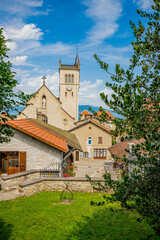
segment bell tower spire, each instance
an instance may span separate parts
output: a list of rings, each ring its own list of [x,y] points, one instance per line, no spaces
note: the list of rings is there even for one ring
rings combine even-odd
[[[75,64],[79,64],[80,63],[78,53],[78,46],[76,46],[77,51],[75,60]]]

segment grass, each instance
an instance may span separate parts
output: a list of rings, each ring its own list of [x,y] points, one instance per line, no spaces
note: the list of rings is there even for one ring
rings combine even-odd
[[[141,240],[149,239],[156,240],[160,239],[155,234],[151,227],[144,221],[141,223],[136,220],[141,216],[135,212],[128,211],[120,212],[113,212],[110,208],[117,210],[121,207],[117,204],[102,206],[91,206],[89,201],[98,201],[103,200],[102,195],[98,193],[73,193],[74,201],[70,204],[58,204],[60,201],[60,192],[42,192],[33,196],[24,198],[18,198],[14,200],[0,202],[0,240],[68,240]]]

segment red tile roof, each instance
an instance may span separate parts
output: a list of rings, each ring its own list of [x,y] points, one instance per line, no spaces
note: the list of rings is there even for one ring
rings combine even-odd
[[[128,143],[134,143],[136,146],[136,144],[140,144],[145,140],[141,139],[139,140],[133,139],[132,140],[128,140],[121,142],[118,143],[108,148],[109,152],[114,155],[118,158],[122,158],[125,154],[126,158],[128,156],[128,152],[125,151],[125,149],[128,149]]]
[[[79,115],[84,115],[82,114],[87,115],[93,115],[90,113],[86,110],[85,110]]]
[[[12,127],[20,131],[37,139],[45,143],[62,151],[66,153],[67,153],[68,149],[67,148],[67,141],[64,139],[60,137],[53,134],[53,132],[48,131],[41,127],[36,125],[32,120],[33,119],[17,119],[15,120],[11,120],[7,121],[7,124]]]
[[[108,118],[114,119],[115,118],[109,111],[105,110],[104,112],[106,112],[106,114],[110,117]],[[100,111],[99,112],[98,110],[97,115],[99,118],[102,113],[101,111]]]

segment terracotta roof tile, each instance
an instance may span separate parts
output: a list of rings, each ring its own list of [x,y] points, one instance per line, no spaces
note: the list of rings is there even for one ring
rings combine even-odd
[[[108,148],[109,152],[114,155],[118,158],[122,158],[125,154],[126,157],[128,157],[128,152],[125,151],[125,149],[128,149],[128,143],[140,144],[145,140],[141,139],[139,140],[133,139],[132,140],[128,140],[121,142],[118,143]]]
[[[43,127],[38,126],[32,121],[29,119],[21,119],[19,120],[9,120],[7,123],[8,125],[33,137],[43,142],[60,150],[66,153],[68,151],[67,148],[67,142],[65,139],[55,135],[54,133],[42,128]]]
[[[105,110],[105,111],[109,117],[109,118],[114,119],[115,118],[109,111]],[[98,117],[100,117],[101,113],[101,111],[98,111],[97,114]]]
[[[79,115],[84,115],[82,114],[87,115],[93,115],[90,113],[86,110],[85,110]]]

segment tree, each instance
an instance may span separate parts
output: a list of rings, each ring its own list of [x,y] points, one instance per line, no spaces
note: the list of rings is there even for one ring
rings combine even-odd
[[[132,148],[133,154],[137,157],[134,161],[125,158],[123,159],[126,164],[134,164],[135,168],[133,172],[130,174],[125,173],[119,181],[115,182],[111,179],[110,175],[105,176],[106,183],[104,187],[100,184],[96,188],[107,191],[111,188],[115,191],[108,200],[116,201],[120,201],[123,207],[131,207],[129,200],[134,200],[134,206],[143,216],[147,216],[150,220],[156,231],[160,233],[160,156],[159,158],[160,150],[160,74],[160,30],[159,19],[160,4],[159,0],[154,0],[153,11],[149,14],[140,10],[136,10],[138,14],[148,22],[143,25],[140,20],[137,27],[133,22],[129,22],[133,30],[135,39],[132,43],[134,54],[130,60],[130,64],[128,70],[121,68],[119,64],[116,64],[114,75],[108,71],[109,66],[107,63],[103,62],[95,55],[95,57],[101,68],[111,75],[112,83],[107,82],[106,86],[112,89],[114,92],[110,101],[104,93],[99,94],[107,106],[108,106],[116,112],[124,116],[123,120],[117,118],[113,121],[116,126],[116,131],[113,133],[121,135],[126,132],[128,138],[144,139],[143,143],[139,144]],[[139,73],[138,75],[134,74],[137,68]]]
[[[16,73],[11,71],[12,64],[8,61],[6,60],[10,57],[7,56],[8,49],[9,50],[6,45],[7,39],[6,41],[3,35],[3,30],[4,29],[0,28],[0,114],[0,143],[4,142],[8,142],[11,136],[12,137],[13,136],[13,132],[11,128],[8,125],[4,124],[8,119],[12,119],[16,116],[11,115],[11,111],[17,111],[18,114],[18,107],[21,106],[25,106],[30,97],[30,95],[26,95],[22,92],[16,92],[15,89],[18,83],[14,78]],[[6,113],[4,114],[1,113]]]

